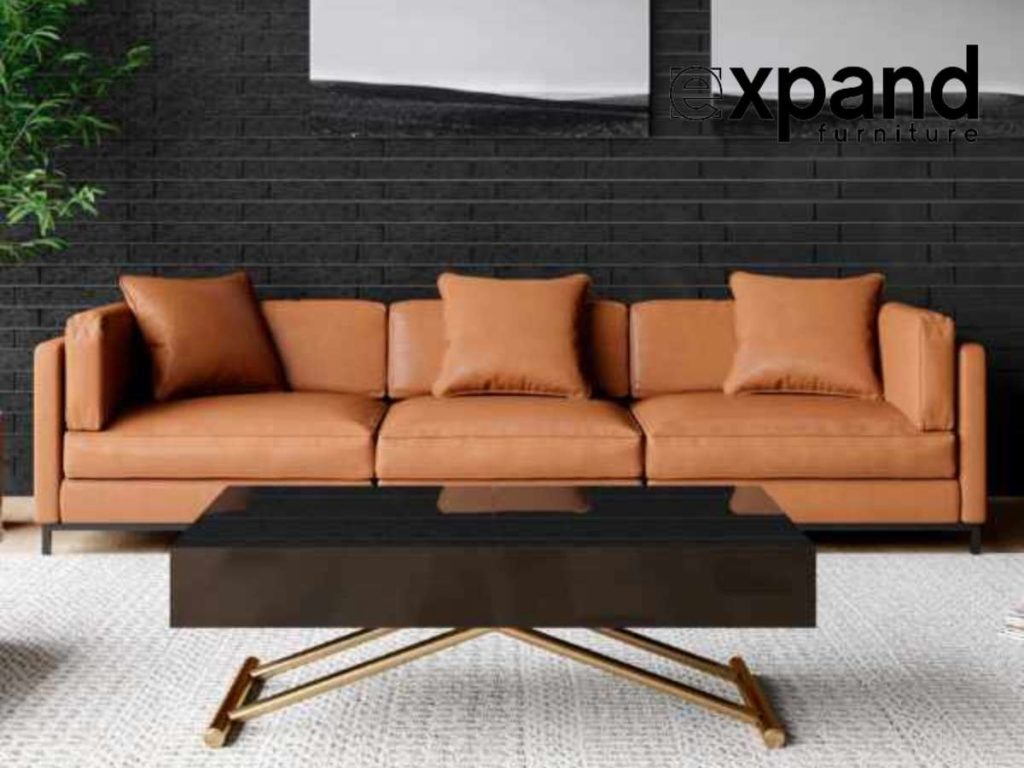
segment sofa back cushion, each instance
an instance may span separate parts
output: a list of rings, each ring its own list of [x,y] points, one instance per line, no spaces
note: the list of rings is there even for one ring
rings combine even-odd
[[[400,399],[430,394],[441,368],[445,349],[445,326],[442,301],[438,299],[398,301],[390,306],[388,340],[388,393],[390,397]],[[623,303],[605,300],[595,300],[586,305],[584,311],[584,361],[585,371],[597,395],[612,397],[624,397],[629,394],[628,363],[628,311]]]
[[[93,308],[72,315],[67,321],[65,329],[65,380],[64,387],[65,423],[69,430],[103,430],[128,401],[148,399],[150,389],[148,352],[132,312],[126,303],[115,303]]]
[[[638,302],[630,307],[630,386],[633,397],[642,398],[671,393],[721,390],[730,368],[735,350],[735,340],[733,324],[733,302],[729,300],[706,300],[673,299]]]
[[[266,300],[261,306],[279,355],[289,388],[296,391],[349,393],[381,398],[385,395],[387,307],[382,303],[351,299],[304,299],[300,300]]]
[[[918,429],[926,431],[947,431],[953,428],[955,420],[956,361],[954,320],[935,312],[890,301],[881,308],[878,319],[880,358],[885,399],[900,409]]]

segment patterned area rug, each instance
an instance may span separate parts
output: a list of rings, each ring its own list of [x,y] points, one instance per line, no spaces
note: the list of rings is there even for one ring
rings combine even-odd
[[[493,634],[250,723],[233,746],[215,753],[202,746],[201,735],[238,664],[250,653],[267,660],[336,635],[337,631],[271,631],[170,630],[167,626],[167,559],[165,555],[8,556],[0,559],[0,766],[18,766],[315,766],[579,768],[649,766],[835,766],[1020,767],[1024,753],[1024,644],[998,634],[1003,615],[1024,586],[1024,556],[948,554],[889,555],[828,554],[819,557],[819,628],[812,630],[652,631],[652,635],[716,658],[742,653],[764,681],[791,733],[791,746],[768,753],[752,728]],[[619,656],[684,680],[675,667],[631,650],[615,650]],[[606,651],[613,647],[587,633],[569,631],[559,634]],[[374,651],[408,642],[415,632],[379,641]],[[307,678],[338,665],[336,659],[306,669]],[[276,677],[269,693],[290,681]],[[349,658],[365,658],[371,651],[358,649]]]

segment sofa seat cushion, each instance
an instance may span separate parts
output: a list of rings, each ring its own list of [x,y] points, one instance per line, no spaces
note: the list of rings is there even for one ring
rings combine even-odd
[[[657,396],[634,403],[633,411],[647,438],[646,471],[650,480],[844,478],[952,478],[956,472],[955,436],[948,432],[919,432],[900,411],[889,403],[829,396],[772,394],[732,396],[714,391]]]
[[[124,413],[101,432],[67,432],[65,439],[65,476],[83,479],[200,479],[204,478],[362,480],[372,478],[374,432],[386,408],[382,402],[364,396],[333,393],[278,392],[196,398],[142,406]]]
[[[415,397],[392,405],[380,430],[377,449],[377,476],[384,481],[626,480],[640,478],[642,471],[641,433],[626,408],[606,400],[555,399],[542,396],[491,396],[456,398]]]

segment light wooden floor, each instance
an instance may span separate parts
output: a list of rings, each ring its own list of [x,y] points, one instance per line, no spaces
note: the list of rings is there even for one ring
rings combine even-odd
[[[895,534],[845,533],[841,534],[814,534],[820,551],[906,552],[925,551],[967,551],[967,534],[928,534],[911,532]],[[105,552],[109,553],[166,551],[173,540],[173,534],[159,533],[142,534],[121,532],[68,531],[55,533],[53,540],[53,554]],[[992,500],[991,520],[984,533],[984,552],[1024,552],[1024,498]],[[15,499],[13,504],[5,505],[4,535],[0,542],[0,554],[40,554],[40,527],[26,521],[31,519],[30,502]]]

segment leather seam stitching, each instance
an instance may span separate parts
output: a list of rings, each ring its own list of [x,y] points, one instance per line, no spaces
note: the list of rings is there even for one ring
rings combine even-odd
[[[926,346],[925,319],[921,317],[918,328],[917,381],[918,413],[920,424],[920,429],[924,431],[929,431],[929,425],[926,413],[927,391],[927,383],[924,376],[925,368],[924,358],[926,353]]]
[[[477,434],[428,436],[380,435],[377,442],[393,440],[450,440],[473,439],[491,439],[510,440],[523,439],[536,440],[540,439],[545,440],[624,440],[635,441],[643,436],[638,433],[632,436],[616,435],[582,435],[578,436],[562,435],[483,435]]]
[[[372,432],[362,435],[220,435],[116,435],[90,430],[78,430],[65,433],[70,437],[79,434],[86,434],[91,435],[104,434],[100,440],[140,440],[163,441],[190,440],[240,440],[316,439],[347,440],[361,440],[374,437]]]
[[[703,434],[665,435],[649,434],[648,437],[667,439],[724,439],[722,440],[761,438],[766,439],[812,439],[877,440],[883,439],[888,440],[919,440],[933,435],[937,437],[946,436],[953,436],[953,432],[938,432],[923,436],[919,433],[902,435],[834,435],[798,434],[794,435],[750,434],[735,434],[725,435]]]

